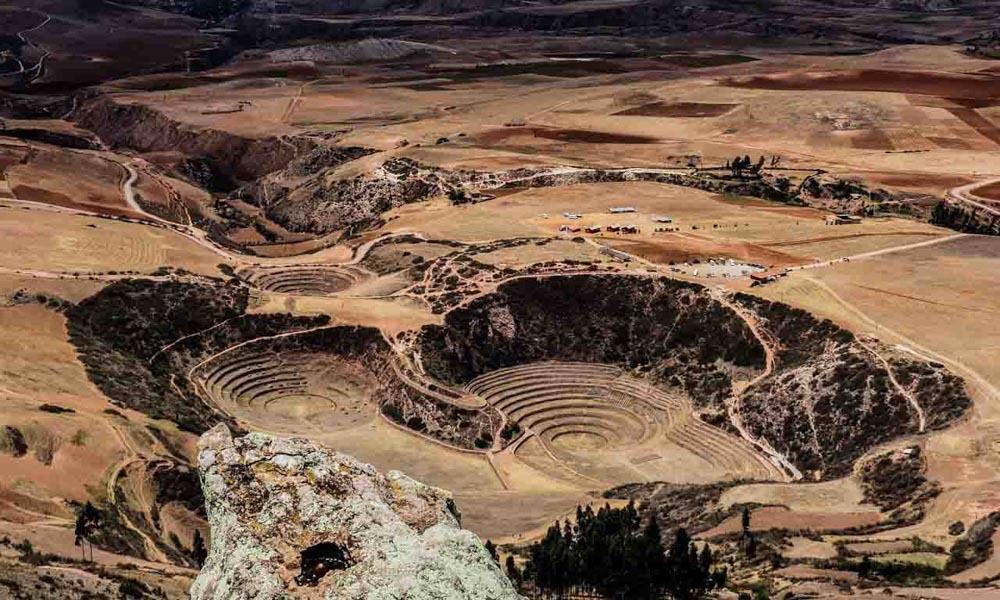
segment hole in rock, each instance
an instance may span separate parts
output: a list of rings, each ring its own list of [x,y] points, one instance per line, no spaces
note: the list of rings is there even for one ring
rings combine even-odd
[[[353,561],[347,548],[339,544],[331,542],[325,542],[309,547],[301,552],[301,567],[300,574],[295,578],[296,584],[314,586],[329,572],[335,570],[344,570],[352,566]]]

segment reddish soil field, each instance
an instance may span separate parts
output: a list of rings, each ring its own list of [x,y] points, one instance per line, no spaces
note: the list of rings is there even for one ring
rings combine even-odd
[[[60,193],[24,185],[19,185],[14,187],[12,191],[17,199],[48,204],[72,209],[98,212],[113,216],[121,216],[134,218],[138,216],[133,212],[124,208],[113,207],[103,203],[82,203],[74,201],[70,197]]]
[[[909,71],[870,70],[857,70],[831,71],[819,73],[797,72],[721,79],[720,84],[732,87],[781,90],[812,90],[869,91],[919,94],[943,97],[955,102],[955,98],[970,99],[981,99],[993,101],[1000,96],[1000,77],[965,74],[957,74]]]
[[[529,128],[520,127],[490,130],[477,135],[476,140],[482,143],[497,143],[512,137],[532,135],[533,137],[573,143],[618,144],[651,144],[659,142],[657,138],[635,135],[618,134],[606,132],[565,129]]]
[[[792,579],[830,579],[838,581],[857,581],[858,576],[855,572],[816,568],[803,565],[794,565],[775,571],[775,574],[784,577]]]
[[[961,140],[954,138],[947,138],[928,136],[924,137],[939,147],[945,149],[966,150],[970,150],[971,146],[967,143]]]
[[[994,99],[955,98],[953,97],[944,99],[961,107],[972,109],[976,109],[987,108],[996,106],[1000,106],[1000,100]]]
[[[859,149],[878,150],[890,150],[894,149],[894,145],[888,135],[882,129],[873,129],[865,131],[851,140],[852,146]]]
[[[953,108],[948,111],[981,134],[1000,146],[1000,129],[993,122],[979,114],[976,110],[967,108]]]
[[[994,183],[974,189],[974,194],[979,197],[991,200],[1000,201],[1000,183]]]
[[[756,244],[715,240],[692,234],[666,234],[655,242],[604,237],[600,238],[611,245],[650,261],[665,264],[671,262],[689,262],[695,259],[723,256],[741,261],[772,265],[779,267],[798,265],[807,262],[800,258]]]
[[[614,116],[640,116],[663,117],[716,117],[727,113],[734,109],[739,104],[713,103],[681,102],[675,103],[655,102],[613,113]]]
[[[936,189],[943,190],[971,183],[972,179],[958,175],[946,175],[917,173],[897,174],[879,174],[865,173],[863,177],[879,184],[902,189]]]
[[[751,517],[751,530],[758,531],[777,529],[793,530],[834,531],[879,523],[880,517],[877,512],[826,513],[814,512],[794,512],[782,507],[765,507],[753,511]],[[698,537],[707,538],[740,532],[742,528],[741,515],[734,515],[715,527],[703,533]]]
[[[846,235],[836,235],[782,242],[765,243],[764,246],[771,247],[787,247],[810,244],[821,242],[866,237],[904,236],[925,235],[931,237],[938,235],[932,232],[920,231],[900,231],[898,232],[872,233],[862,233]]]

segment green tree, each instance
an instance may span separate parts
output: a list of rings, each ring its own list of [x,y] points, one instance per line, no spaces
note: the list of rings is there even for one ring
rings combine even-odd
[[[871,558],[867,555],[865,555],[859,565],[858,572],[859,577],[863,578],[867,578],[871,574],[872,566]]]
[[[558,522],[550,528],[543,539],[529,548],[529,559],[523,573],[524,579],[531,579],[540,589],[557,593],[571,586],[583,586],[610,598],[649,599],[662,597],[662,590],[671,577],[666,558],[660,528],[655,519],[649,519],[643,526],[643,519],[635,505],[631,503],[619,510],[606,505],[595,514],[591,507],[577,509],[575,524]],[[685,548],[685,557],[691,552],[689,543]],[[690,565],[689,557],[683,564]]]
[[[508,555],[505,562],[505,571],[508,577],[518,588],[521,586],[522,578],[522,574],[515,562],[513,555]]]
[[[710,583],[712,580],[712,574],[711,570],[713,559],[712,552],[708,544],[705,543],[701,551],[699,558],[699,568],[702,577],[706,583]]]
[[[90,550],[90,560],[93,561],[93,543],[89,540],[100,525],[101,518],[100,513],[90,501],[87,501],[84,506],[78,510],[74,529],[75,541],[75,545],[80,546],[83,560],[86,560],[86,549],[89,544]]]

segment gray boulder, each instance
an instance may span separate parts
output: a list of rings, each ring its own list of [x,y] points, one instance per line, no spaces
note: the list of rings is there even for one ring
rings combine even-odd
[[[281,438],[255,433],[234,439],[223,424],[204,434],[199,443],[199,463],[211,533],[211,548],[206,563],[191,589],[192,600],[279,599],[295,597],[338,599],[462,599],[503,600],[520,598],[475,534],[460,528],[460,516],[448,492],[421,484],[397,471],[381,474],[371,466],[301,438]]]

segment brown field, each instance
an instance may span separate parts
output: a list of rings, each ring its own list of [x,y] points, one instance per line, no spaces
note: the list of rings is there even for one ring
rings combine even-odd
[[[857,69],[851,70],[820,72],[793,72],[725,80],[726,84],[738,87],[784,90],[872,91],[927,95],[954,98],[985,99],[991,100],[1000,95],[1000,80],[994,77],[970,74],[889,70],[881,69]]]
[[[616,116],[635,116],[683,118],[698,117],[715,117],[723,115],[734,109],[738,105],[732,104],[721,104],[686,102],[675,103],[655,102],[613,113]]]
[[[973,109],[969,108],[953,108],[948,111],[966,124],[973,128],[976,132],[997,144],[1000,145],[1000,127]]]
[[[977,196],[991,200],[1000,201],[1000,182],[991,184],[976,188],[975,193]]]
[[[126,271],[150,272],[161,266],[180,266],[199,273],[217,274],[216,265],[222,262],[219,256],[174,233],[141,225],[39,209],[27,209],[0,203],[0,229],[3,241],[0,245],[0,265],[14,267],[25,272],[37,270],[66,275]]]
[[[765,507],[752,511],[751,529],[755,531],[765,531],[775,529],[795,531],[815,531],[838,530],[876,524],[881,518],[878,512],[842,513],[838,514],[821,512],[798,512],[776,507]],[[700,534],[702,537],[709,538],[727,534],[737,533],[741,531],[740,515],[728,519],[719,525]]]
[[[120,188],[121,183],[125,176],[124,169],[114,162],[95,153],[68,150],[56,147],[32,143],[32,151],[27,162],[19,161],[6,167],[3,174],[15,198],[23,200],[119,216],[137,216],[125,203]]]
[[[482,144],[497,144],[511,139],[524,137],[580,144],[649,144],[657,142],[655,138],[637,135],[627,135],[608,132],[566,129],[532,128],[513,127],[483,132],[475,137],[475,141]]]
[[[855,136],[851,141],[852,145],[856,148],[868,150],[890,150],[894,149],[891,137],[884,131],[880,129],[871,129],[864,132],[860,135]]]

